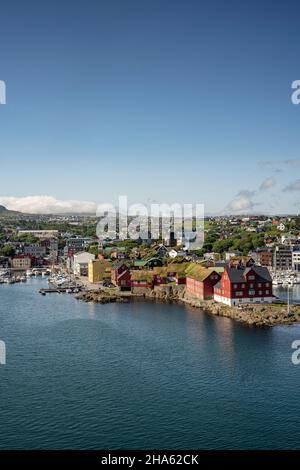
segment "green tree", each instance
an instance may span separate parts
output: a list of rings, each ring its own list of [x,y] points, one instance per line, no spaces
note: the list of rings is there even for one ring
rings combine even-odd
[[[0,253],[2,256],[6,256],[10,257],[14,256],[15,252],[14,248],[10,245],[5,245],[0,248]]]

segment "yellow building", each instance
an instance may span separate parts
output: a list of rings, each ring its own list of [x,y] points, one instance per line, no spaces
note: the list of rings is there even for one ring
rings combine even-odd
[[[103,282],[103,280],[110,280],[111,278],[111,264],[109,261],[103,260],[93,260],[89,262],[88,267],[88,276],[89,282],[94,283],[96,283]]]

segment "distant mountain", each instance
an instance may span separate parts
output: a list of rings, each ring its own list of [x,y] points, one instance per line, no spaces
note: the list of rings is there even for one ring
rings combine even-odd
[[[18,216],[22,214],[21,212],[13,211],[6,209],[6,207],[1,205],[0,206],[0,217],[9,217]]]

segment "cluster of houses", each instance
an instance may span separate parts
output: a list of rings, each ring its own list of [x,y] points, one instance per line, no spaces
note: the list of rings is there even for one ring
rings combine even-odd
[[[168,262],[158,257],[154,257],[147,260],[136,260],[131,262],[121,259],[114,262],[105,258],[101,255],[97,257],[89,252],[76,253],[72,258],[72,265],[68,266],[76,276],[88,276],[89,281],[94,284],[104,284],[116,286],[121,290],[129,290],[135,293],[144,293],[148,290],[155,289],[161,286],[169,285],[184,286],[187,295],[202,300],[207,300],[211,299],[232,306],[236,306],[241,304],[262,303],[271,303],[274,299],[272,288],[272,279],[267,267],[256,265],[252,257],[236,256],[224,262],[199,264],[194,262],[180,261],[169,259]]]
[[[136,292],[154,289],[167,285],[183,285],[187,295],[205,300],[211,299],[231,306],[253,302],[268,303],[273,302],[272,279],[268,270],[282,271],[287,270],[300,271],[300,248],[299,237],[288,233],[282,221],[277,220],[270,223],[275,224],[280,234],[280,244],[278,240],[266,239],[266,246],[251,253],[246,257],[237,251],[228,251],[221,257],[220,253],[206,253],[201,257],[183,250],[180,245],[175,244],[175,240],[166,244],[152,244],[143,252],[143,247],[129,248],[124,243],[108,244],[100,250],[94,238],[74,236],[71,233],[60,233],[55,230],[19,230],[18,235],[33,236],[36,243],[9,242],[10,246],[14,249],[14,256],[0,258],[0,263],[9,263],[12,268],[25,270],[35,266],[42,266],[62,261],[66,263],[67,271],[79,277],[86,276],[92,284],[108,283],[122,290],[129,290]],[[229,221],[233,227],[237,224],[244,224],[244,228],[256,227],[257,230],[270,220],[249,219],[239,220],[234,219]],[[228,225],[228,221],[219,219],[215,223]],[[95,245],[95,255],[91,249]]]
[[[59,254],[59,247],[58,242],[59,232],[56,230],[18,230],[18,236],[31,236],[37,241],[33,242],[16,241],[10,240],[9,245],[14,254],[11,256],[0,256],[0,268],[12,268],[16,270],[26,270],[35,267],[39,267],[48,266],[57,263]]]
[[[258,248],[254,251],[249,252],[249,256],[251,256],[255,262],[255,263],[268,268],[277,272],[288,271],[300,272],[300,239],[290,236],[281,236],[281,243],[275,243],[272,241],[264,247]],[[208,260],[218,261],[220,258],[220,254],[211,252],[204,254],[204,258]],[[237,250],[225,253],[225,259],[228,259],[234,256],[239,256],[243,254]]]

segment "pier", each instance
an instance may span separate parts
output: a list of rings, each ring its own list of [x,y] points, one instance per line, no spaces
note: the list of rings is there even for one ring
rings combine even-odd
[[[48,288],[40,288],[38,292],[42,294],[45,293],[77,293],[82,290],[80,286],[75,287],[74,285],[70,286],[66,286],[60,287],[59,286]]]

